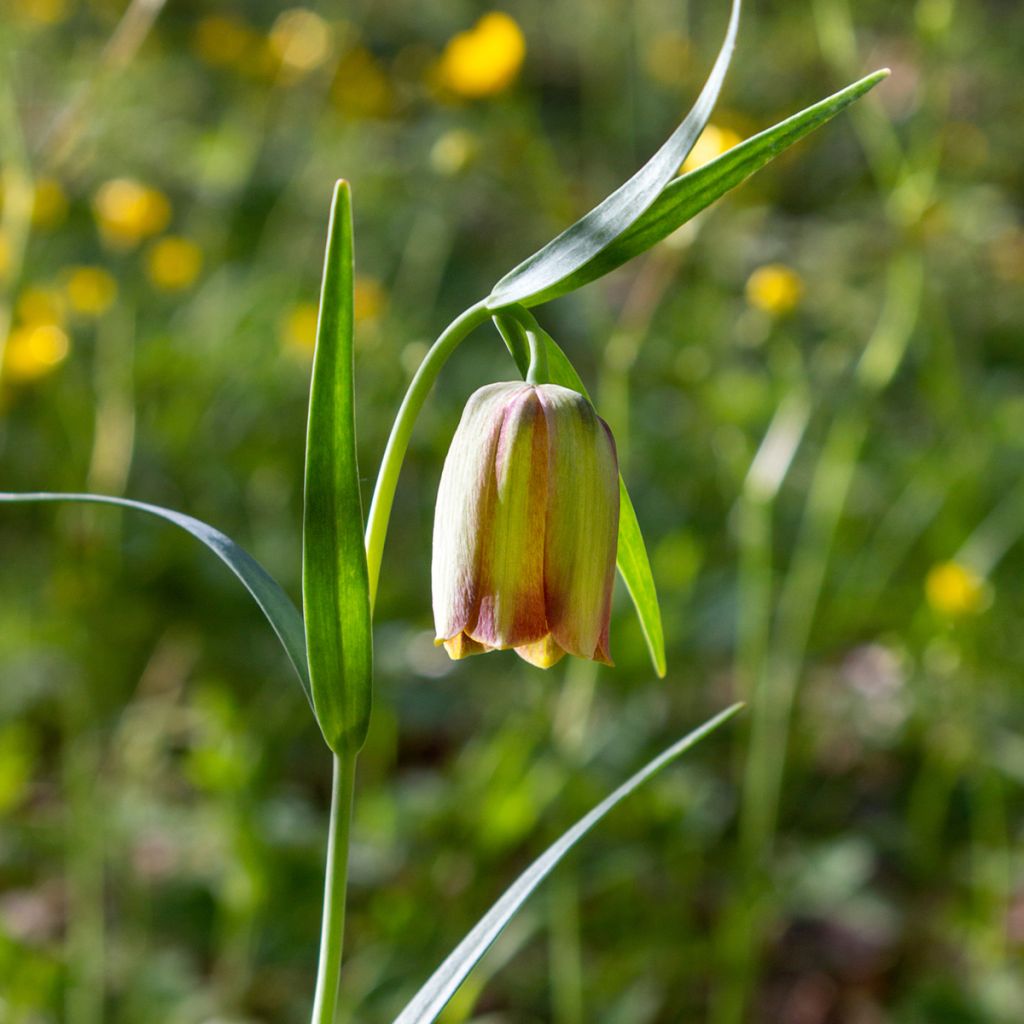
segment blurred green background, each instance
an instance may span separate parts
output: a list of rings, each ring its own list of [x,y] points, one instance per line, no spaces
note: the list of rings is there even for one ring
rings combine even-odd
[[[576,362],[616,435],[664,604],[670,674],[656,681],[621,586],[611,629],[615,670],[568,662],[544,674],[503,653],[451,665],[432,645],[428,568],[432,506],[443,456],[468,393],[516,372],[493,329],[481,329],[450,363],[419,424],[400,486],[378,605],[376,707],[359,774],[342,1020],[385,1023],[530,858],[642,762],[731,699],[751,707],[613,814],[554,875],[489,954],[442,1019],[479,1022],[965,1024],[1024,1020],[1024,629],[1024,212],[1023,9],[1013,1],[761,0],[749,3],[722,101],[693,159],[700,162],[880,65],[894,74],[872,94],[633,265],[538,313]],[[352,181],[356,208],[359,442],[366,497],[402,390],[433,335],[507,270],[630,175],[695,98],[723,30],[726,4],[659,0],[510,0],[500,15],[467,0],[318,3],[299,9],[266,0],[5,0],[0,16],[2,213],[0,221],[0,490],[96,490],[162,503],[215,523],[250,549],[297,596],[305,406],[327,205],[336,176]],[[307,1016],[316,956],[330,763],[289,666],[258,612],[222,566],[173,528],[99,508],[7,507],[0,512],[0,1022],[299,1022]]]

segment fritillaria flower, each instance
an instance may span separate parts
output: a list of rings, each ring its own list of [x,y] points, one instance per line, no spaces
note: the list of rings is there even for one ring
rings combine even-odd
[[[513,649],[530,663],[546,669],[568,654],[609,664],[608,631],[617,542],[619,491],[616,449],[609,429],[584,396],[558,385],[513,382],[487,385],[470,396],[446,459],[439,488],[434,525],[432,579],[436,639],[454,659],[498,649]]]

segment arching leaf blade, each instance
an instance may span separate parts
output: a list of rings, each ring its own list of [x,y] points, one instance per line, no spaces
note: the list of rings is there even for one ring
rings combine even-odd
[[[544,879],[581,838],[618,804],[667,765],[735,715],[743,705],[734,704],[709,720],[660,754],[603,800],[558,839],[520,875],[440,966],[395,1020],[393,1024],[431,1024],[505,926]]]
[[[618,238],[656,199],[667,183],[672,180],[706,125],[717,99],[732,56],[738,29],[741,1],[733,0],[726,35],[708,78],[692,109],[668,139],[641,169],[588,213],[503,277],[495,286],[487,302],[489,308],[496,309],[517,303],[534,305],[536,296],[577,271]]]
[[[734,147],[714,160],[670,182],[644,213],[640,216],[608,246],[571,274],[533,294],[523,302],[531,306],[546,302],[577,289],[611,272],[656,244],[795,143],[826,122],[869,91],[889,74],[887,69],[879,70]]]
[[[201,542],[231,570],[254,599],[275,632],[295,670],[308,700],[313,706],[306,660],[305,634],[302,618],[297,608],[280,585],[256,559],[219,530],[195,518],[167,508],[129,499],[95,494],[46,492],[28,493],[5,493],[0,493],[0,502],[19,503],[47,503],[70,502],[112,505],[144,513],[176,525]]]
[[[315,713],[328,744],[334,752],[354,754],[362,746],[368,728],[372,695],[372,629],[355,432],[354,357],[354,256],[350,188],[341,180],[335,186],[328,232],[310,396],[306,452],[303,545],[303,602],[310,677]]]

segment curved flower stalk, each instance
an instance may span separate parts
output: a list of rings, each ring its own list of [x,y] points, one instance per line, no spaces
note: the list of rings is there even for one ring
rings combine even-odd
[[[567,654],[611,664],[608,637],[619,515],[618,467],[614,441],[609,428],[580,393],[558,385],[511,382],[488,385],[470,397],[445,462],[435,512],[432,577],[436,638],[454,659],[498,649],[513,649],[525,660],[544,669],[554,665]]]

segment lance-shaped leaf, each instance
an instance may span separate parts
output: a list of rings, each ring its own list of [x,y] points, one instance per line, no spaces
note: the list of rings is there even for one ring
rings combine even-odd
[[[619,478],[620,502],[616,565],[636,610],[654,667],[659,678],[663,678],[667,670],[661,614],[649,559],[639,523],[621,473]],[[578,392],[590,400],[586,387],[565,353],[547,333],[538,327],[536,331],[537,339],[543,344],[547,365],[547,380]],[[497,313],[493,319],[525,379],[529,367],[529,347],[524,326],[511,313]]]
[[[314,709],[328,745],[337,753],[355,753],[364,741],[369,721],[372,691],[372,629],[355,438],[353,270],[353,245],[350,190],[347,182],[339,181],[335,187],[328,233],[310,396],[306,457],[303,545],[303,597],[309,667]]]
[[[226,535],[205,523],[185,514],[158,506],[123,498],[93,494],[44,492],[40,493],[0,493],[0,502],[35,503],[72,502],[106,504],[141,512],[167,521],[186,531],[201,542],[231,570],[254,599],[278,637],[296,672],[308,700],[313,705],[306,659],[305,633],[301,615],[284,590],[262,565]]]
[[[741,6],[740,0],[733,0],[726,35],[709,77],[690,112],[665,143],[637,173],[582,218],[506,275],[497,283],[487,301],[488,308],[495,309],[517,303],[535,305],[534,296],[547,290],[577,271],[620,236],[656,199],[667,183],[674,177],[706,125],[719,94],[734,48]]]
[[[533,306],[573,291],[607,274],[653,246],[795,143],[865,94],[890,74],[883,68],[848,86],[842,90],[739,144],[712,161],[670,182],[649,208],[610,244],[571,274],[535,292],[522,303]]]
[[[630,778],[566,832],[522,873],[440,966],[396,1019],[394,1024],[432,1024],[475,965],[531,894],[575,844],[614,807],[673,760],[692,747],[738,712],[743,705],[735,704],[717,715],[667,749]]]

